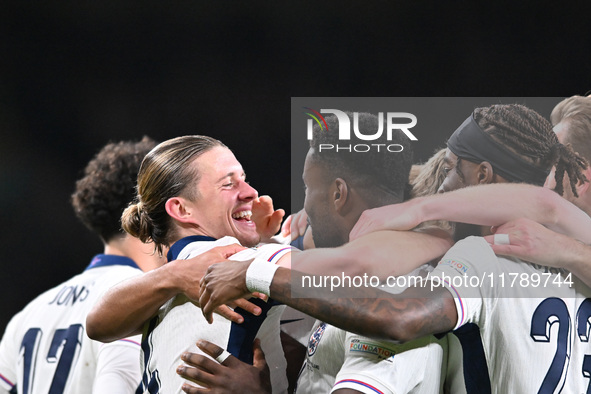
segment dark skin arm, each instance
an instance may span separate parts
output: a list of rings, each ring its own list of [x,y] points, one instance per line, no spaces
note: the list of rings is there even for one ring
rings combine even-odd
[[[271,297],[325,322],[348,331],[379,339],[407,341],[431,334],[446,332],[454,328],[457,320],[455,305],[450,292],[443,288],[436,288],[433,292],[428,288],[410,288],[397,296],[392,295],[375,288],[362,288],[346,289],[348,298],[332,298],[330,288],[318,288],[313,294],[314,298],[292,298],[291,283],[302,283],[302,273],[281,268],[276,273],[271,286]]]
[[[398,295],[393,295],[372,287],[364,288],[346,288],[339,298],[335,298],[336,293],[328,287],[316,288],[306,288],[304,294],[292,294],[292,283],[302,283],[302,273],[280,267],[275,273],[270,289],[270,296],[277,301],[284,303],[325,322],[348,331],[378,339],[402,341],[407,341],[431,334],[446,332],[454,328],[457,320],[457,315],[454,301],[450,292],[443,288],[410,288]],[[229,300],[248,293],[245,282],[246,270],[250,262],[222,263],[211,266],[202,282],[200,301],[204,315],[211,321],[213,309]]]

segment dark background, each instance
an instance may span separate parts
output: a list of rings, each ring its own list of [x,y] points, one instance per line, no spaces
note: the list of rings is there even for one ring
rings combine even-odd
[[[590,2],[556,4],[542,9],[539,2],[498,2],[484,6],[475,2],[311,1],[287,2],[51,2],[7,1],[0,3],[0,238],[3,253],[0,288],[0,333],[11,316],[36,295],[82,270],[94,254],[102,251],[100,241],[75,220],[68,199],[85,163],[107,142],[149,135],[158,141],[189,133],[209,134],[229,144],[245,168],[252,184],[263,194],[272,194],[277,207],[290,207],[290,97],[373,96],[568,96],[589,91],[590,40],[588,17],[591,13]]]

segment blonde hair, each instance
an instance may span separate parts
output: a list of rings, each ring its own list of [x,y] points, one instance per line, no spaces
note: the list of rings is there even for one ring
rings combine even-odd
[[[588,163],[591,162],[591,97],[573,96],[562,100],[553,110],[551,114],[551,121],[554,126],[560,123],[565,125],[568,131],[565,137],[565,142],[571,145],[576,152],[585,159]]]
[[[411,170],[411,178],[410,183],[412,187],[411,194],[412,198],[431,195],[435,194],[445,179],[446,175],[443,170],[444,160],[446,149],[443,148],[433,154],[433,155],[425,164],[417,165],[417,169]]]
[[[430,157],[426,163],[417,166],[414,177],[409,181],[412,187],[411,194],[412,198],[432,195],[437,193],[439,188],[447,176],[443,170],[446,149],[444,148],[437,151]],[[447,231],[451,231],[451,226],[449,222],[440,220],[438,221],[426,222],[419,227],[428,227],[437,226]]]
[[[172,219],[166,211],[165,206],[167,200],[173,197],[182,196],[190,200],[200,197],[186,186],[197,183],[201,175],[190,167],[191,162],[202,154],[215,147],[226,147],[223,143],[210,137],[197,135],[179,137],[163,142],[150,151],[143,160],[138,174],[136,198],[124,211],[121,218],[122,228],[128,233],[144,242],[154,242],[156,248],[161,255],[163,246],[169,246],[174,235],[172,228]]]

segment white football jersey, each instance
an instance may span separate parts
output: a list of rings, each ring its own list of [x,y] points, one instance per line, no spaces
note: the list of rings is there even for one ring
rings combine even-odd
[[[145,325],[142,341],[142,355],[144,371],[142,379],[142,388],[144,393],[184,393],[181,388],[184,383],[188,383],[176,373],[176,368],[182,364],[180,357],[183,352],[203,353],[196,345],[197,339],[205,339],[227,350],[241,360],[252,364],[252,351],[254,338],[259,338],[270,369],[273,393],[282,393],[287,391],[286,363],[280,340],[280,318],[284,307],[271,300],[266,303],[259,300],[250,299],[260,306],[263,312],[259,317],[244,312],[245,321],[241,324],[233,323],[219,315],[214,316],[213,324],[209,324],[203,316],[201,310],[183,295],[178,295],[166,303],[155,317]],[[219,240],[202,236],[192,236],[181,239],[170,248],[168,260],[192,258],[217,246],[239,244],[238,240],[232,237],[225,237]],[[291,251],[291,247],[279,244],[268,244],[240,251],[229,258],[236,260],[248,260],[255,257],[264,258],[272,264]]]
[[[432,274],[433,278],[445,279],[444,285],[454,296],[458,319],[456,332],[466,330],[470,336],[480,339],[480,344],[473,340],[468,347],[464,346],[464,360],[467,391],[482,393],[586,393],[590,389],[591,363],[591,347],[589,340],[591,309],[591,290],[575,277],[566,272],[495,255],[486,241],[480,237],[470,237],[459,242],[448,251]]]
[[[95,303],[110,287],[123,280],[143,273],[130,258],[110,255],[97,255],[84,272],[42,294],[32,301],[10,321],[0,344],[0,393],[69,393],[73,394],[88,393],[133,393],[140,381],[140,336],[132,337],[106,344],[88,338],[85,330],[87,314]]]
[[[351,333],[319,321],[318,320],[310,336],[305,362],[299,376],[296,390],[297,394],[327,393],[340,389],[347,388],[370,394],[381,393],[413,393],[436,394],[443,391],[443,375],[446,370],[447,335],[440,339],[430,336],[402,344],[385,341],[379,341]]]
[[[327,393],[346,388],[369,394],[384,393],[406,393],[437,394],[443,391],[443,376],[447,369],[447,335],[440,339],[430,336],[402,344],[389,341],[379,341],[345,331],[317,320],[309,338],[306,357],[299,376],[296,390],[297,394]],[[407,275],[410,276],[425,276],[433,267],[425,264]],[[405,287],[383,288],[391,293],[400,293]]]

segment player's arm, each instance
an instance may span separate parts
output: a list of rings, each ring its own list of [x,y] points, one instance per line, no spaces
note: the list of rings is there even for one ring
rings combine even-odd
[[[395,276],[407,274],[422,265],[432,260],[440,257],[451,247],[453,243],[448,233],[439,229],[434,228],[424,231],[383,231],[371,233],[337,248],[323,248],[308,250],[298,253],[298,257],[293,259],[292,267],[302,272],[327,275],[362,275],[366,274],[378,277],[383,280],[390,275]]]
[[[450,292],[444,288],[437,288],[432,291],[428,288],[410,288],[399,295],[392,295],[375,288],[349,288],[342,290],[347,297],[334,298],[334,294],[329,287],[319,287],[310,292],[309,289],[304,289],[310,298],[302,298],[303,294],[292,298],[292,283],[301,284],[304,274],[296,271],[279,268],[273,278],[270,288],[270,297],[323,321],[348,331],[378,339],[393,340],[404,342],[427,335],[451,331],[457,322],[456,306]]]
[[[379,339],[406,341],[430,334],[446,332],[454,328],[457,318],[455,303],[449,291],[443,288],[410,288],[399,295],[392,295],[375,288],[350,288],[342,289],[346,297],[335,298],[336,292],[328,286],[304,288],[299,294],[293,293],[292,283],[301,284],[306,274],[280,267],[272,267],[255,259],[252,266],[249,261],[236,263],[222,263],[211,266],[202,282],[200,301],[204,315],[211,322],[213,309],[228,300],[248,293],[247,282],[250,287],[254,284],[267,283],[272,279],[269,289],[257,289],[261,292],[269,295],[274,299],[316,318],[345,330]],[[293,260],[304,253],[292,256]],[[249,270],[248,280],[246,274]]]
[[[109,290],[95,305],[87,317],[87,333],[90,338],[105,342],[109,342],[132,335],[141,333],[144,322],[150,319],[166,301],[178,294],[183,293],[193,300],[197,300],[199,293],[199,283],[209,265],[216,261],[223,259],[244,248],[236,245],[215,248],[191,259],[185,260],[175,260],[140,276],[129,279],[120,283]],[[223,311],[225,316],[240,323],[243,318],[226,307]],[[261,309],[241,299],[240,306],[257,314]]]
[[[591,246],[562,234],[557,233],[537,223],[527,219],[518,219],[500,226],[495,230],[495,234],[509,234],[509,244],[494,244],[494,235],[485,237],[491,246],[494,252],[500,255],[507,255],[549,266],[567,269],[591,287]]]
[[[351,233],[352,239],[369,232],[384,229],[404,230],[413,228],[422,222],[434,220],[444,220],[481,225],[497,226],[517,218],[524,217],[545,225],[553,230],[576,238],[587,243],[591,243],[591,219],[578,208],[554,192],[546,188],[529,185],[505,183],[473,186],[449,192],[426,197],[417,198],[404,203],[377,208],[364,212]]]

